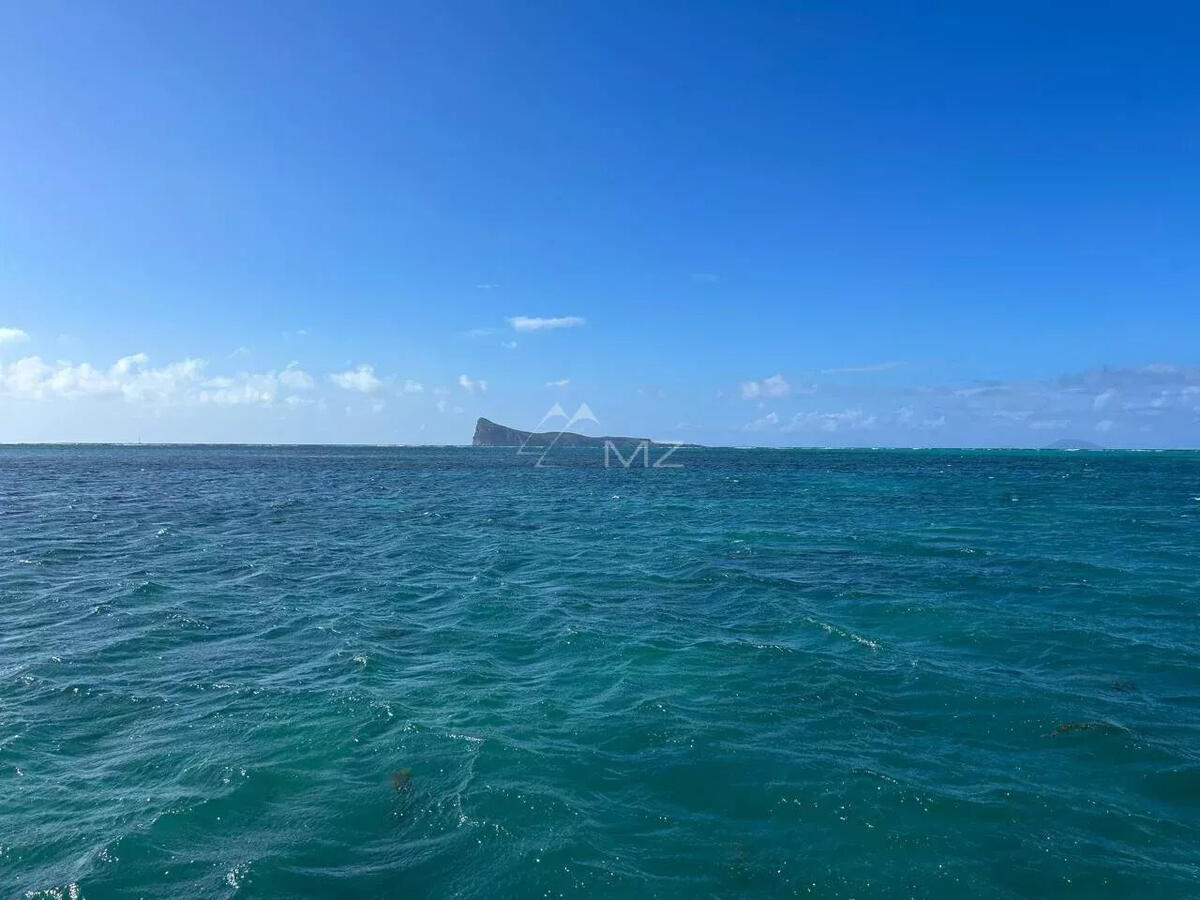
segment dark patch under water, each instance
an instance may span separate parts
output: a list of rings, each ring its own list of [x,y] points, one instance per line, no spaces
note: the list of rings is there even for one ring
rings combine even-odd
[[[1200,890],[1200,454],[680,450],[677,469],[605,467],[598,451],[562,451],[544,468],[502,449],[9,447],[0,449],[0,882],[4,896],[649,896],[1188,897]]]

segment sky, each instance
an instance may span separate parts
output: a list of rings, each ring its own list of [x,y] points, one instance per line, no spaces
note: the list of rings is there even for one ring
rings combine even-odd
[[[1200,10],[1187,3],[454,3],[0,2],[0,441],[469,443],[477,415],[520,428],[551,427],[554,403],[570,417],[585,403],[597,420],[577,430],[726,445],[837,446],[1042,446],[1067,437],[1114,447],[1200,447]]]

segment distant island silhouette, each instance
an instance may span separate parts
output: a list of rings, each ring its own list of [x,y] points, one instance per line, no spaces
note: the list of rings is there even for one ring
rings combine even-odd
[[[1062,439],[1051,444],[1043,448],[1049,450],[1103,450],[1105,448],[1095,443],[1079,439]]]
[[[606,441],[619,446],[638,445],[644,443],[653,446],[680,446],[673,442],[660,442],[645,438],[618,436],[608,436],[594,437],[566,431],[535,432],[525,431],[498,424],[481,416],[477,421],[472,443],[476,447],[561,447],[565,448],[586,447],[605,447]]]

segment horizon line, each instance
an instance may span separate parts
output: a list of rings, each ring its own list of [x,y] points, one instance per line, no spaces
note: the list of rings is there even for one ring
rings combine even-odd
[[[489,451],[513,449],[518,446],[478,446],[468,443],[427,443],[289,442],[219,441],[77,441],[0,441],[0,449],[30,447],[234,447],[289,448],[330,447],[387,449],[463,449]],[[1027,451],[1068,453],[1083,452],[1200,452],[1200,446],[1184,447],[1141,446],[1114,447],[1062,448],[1046,446],[1008,445],[971,446],[935,445],[924,446],[898,445],[713,445],[650,440],[652,444],[677,445],[679,449],[704,450],[795,450],[829,451],[846,450],[869,451],[922,451],[931,450],[954,451]],[[557,450],[597,450],[597,447],[562,447]]]

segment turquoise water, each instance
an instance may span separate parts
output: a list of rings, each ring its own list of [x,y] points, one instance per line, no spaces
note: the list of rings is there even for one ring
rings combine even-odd
[[[161,897],[407,896],[814,897],[1183,897],[1200,895],[1200,454],[689,450],[675,455],[682,468],[605,468],[597,451],[562,451],[547,468],[501,449],[0,448],[0,884],[4,896]]]

